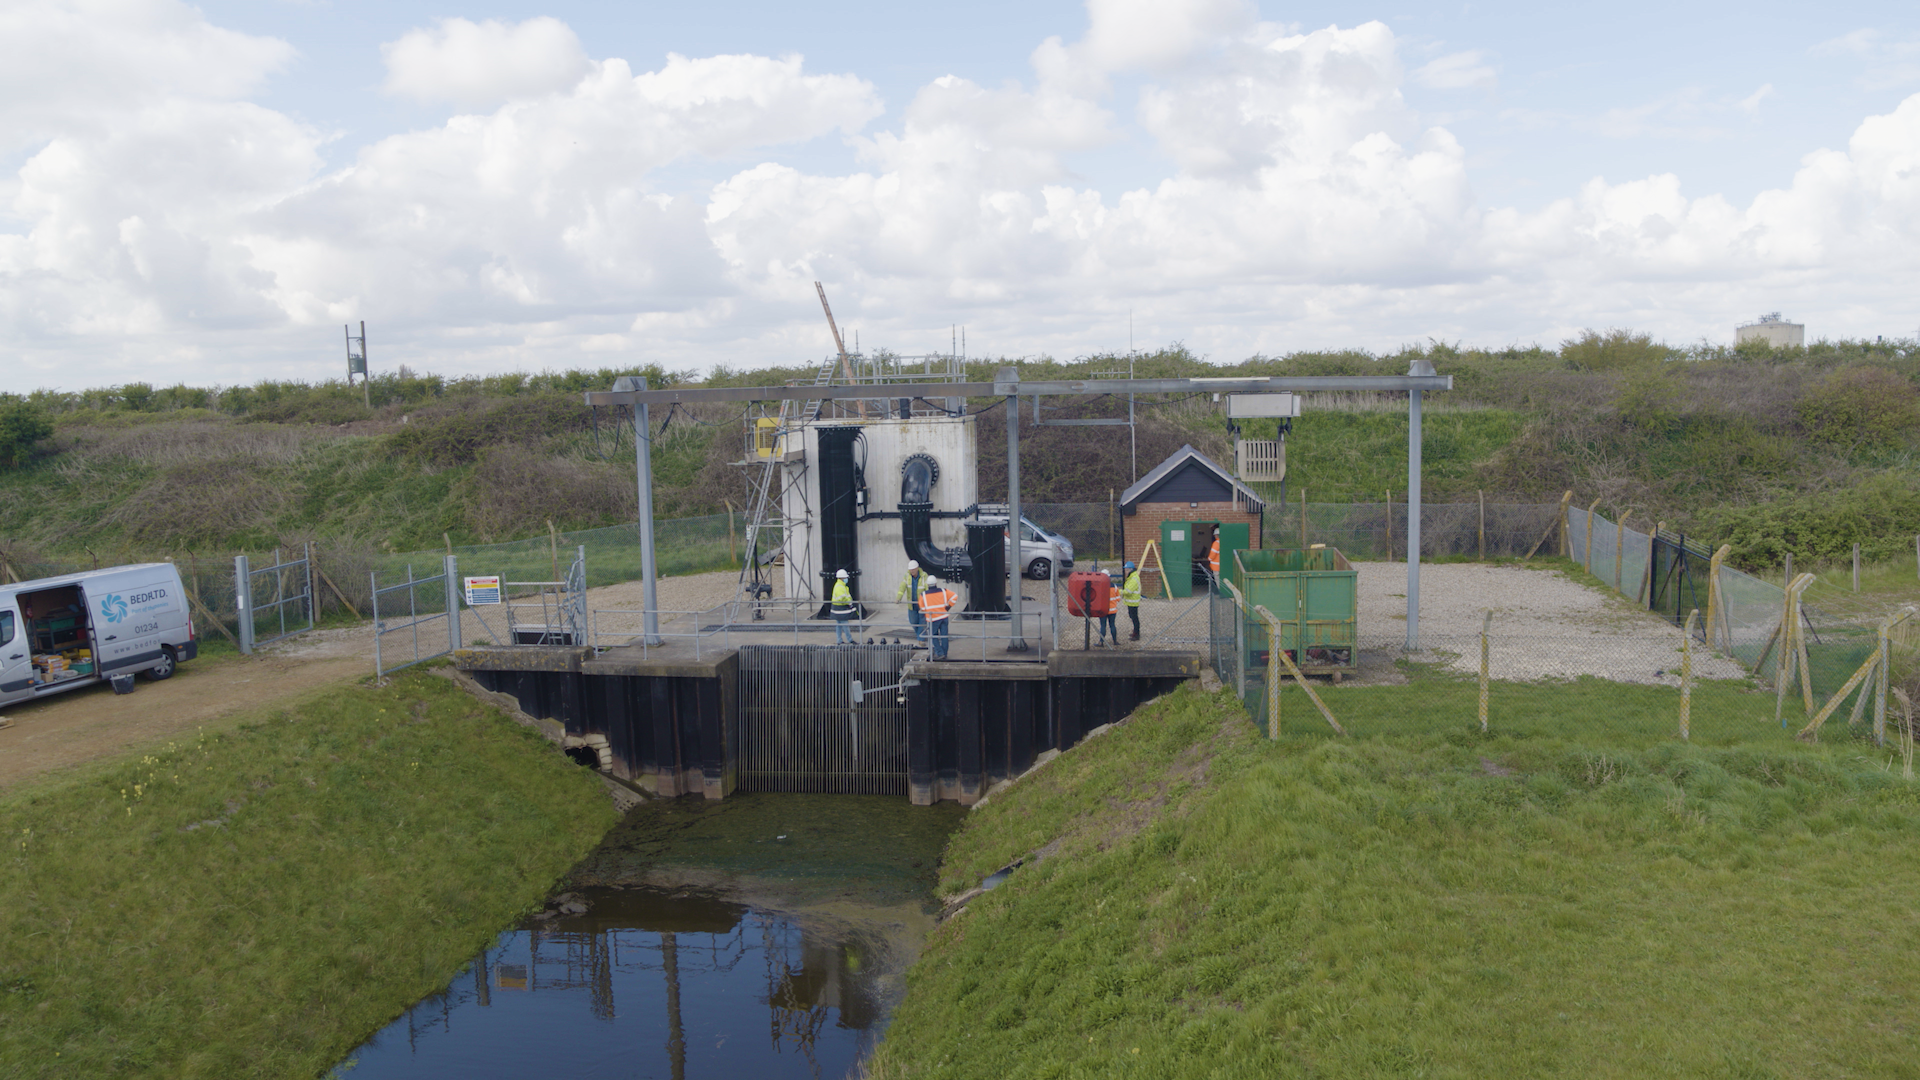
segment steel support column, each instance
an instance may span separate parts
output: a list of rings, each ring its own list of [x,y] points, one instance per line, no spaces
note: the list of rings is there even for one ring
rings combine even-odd
[[[638,528],[641,550],[641,568],[643,579],[643,630],[645,645],[656,646],[663,644],[659,632],[659,617],[653,510],[649,407],[645,399],[635,399],[633,405],[637,480]],[[640,376],[623,376],[615,381],[615,392],[646,391],[646,379]]]
[[[1419,649],[1419,581],[1421,542],[1422,472],[1422,389],[1409,389],[1407,568],[1407,627],[1406,650],[1413,653]],[[1431,361],[1415,360],[1409,374],[1415,376],[1432,375]]]
[[[1011,632],[1007,652],[1025,653],[1028,649],[1024,634],[1022,587],[1025,567],[1021,549],[1022,542],[1019,455],[1019,427],[1018,378],[1016,369],[1007,366],[996,373],[996,387],[1004,385],[1006,389],[1009,523],[1008,528]]]

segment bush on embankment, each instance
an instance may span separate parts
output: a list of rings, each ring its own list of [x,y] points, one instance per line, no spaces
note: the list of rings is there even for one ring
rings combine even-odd
[[[1057,841],[1057,847],[940,927],[910,975],[908,995],[870,1069],[875,1078],[1420,1076],[1824,1076],[1911,1074],[1920,994],[1911,959],[1920,952],[1920,793],[1867,744],[1799,746],[1727,685],[1695,699],[1709,716],[1755,713],[1754,727],[1687,746],[1670,739],[1671,689],[1616,687],[1625,708],[1650,720],[1582,732],[1554,710],[1557,687],[1507,689],[1509,733],[1486,736],[1463,724],[1364,739],[1293,735],[1271,744],[1257,737],[1230,695],[1180,690],[991,800],[952,841],[942,882],[951,892],[978,883],[981,874]],[[1358,687],[1329,695],[1357,725],[1378,690]]]
[[[11,1076],[279,1077],[318,1075],[422,996],[434,992],[597,842],[614,817],[597,777],[567,762],[544,741],[432,674],[416,672],[379,687],[340,688],[268,714],[231,732],[182,739],[157,750],[0,795],[7,847],[0,889],[0,1074]]]

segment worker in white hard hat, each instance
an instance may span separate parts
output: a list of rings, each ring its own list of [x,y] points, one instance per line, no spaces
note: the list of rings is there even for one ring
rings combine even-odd
[[[928,623],[930,639],[931,660],[946,660],[949,646],[949,615],[957,598],[954,593],[943,587],[937,579],[929,575],[926,587],[919,600],[919,605]]]
[[[836,581],[831,594],[830,613],[836,624],[836,644],[856,644],[856,639],[852,629],[852,623],[857,611],[850,587],[848,570],[841,569],[836,572]]]
[[[907,572],[896,593],[896,602],[906,601],[908,608],[908,616],[918,642],[924,644],[927,639],[926,623],[919,604],[920,597],[927,587],[928,578],[922,571],[917,561],[910,560],[907,564]]]

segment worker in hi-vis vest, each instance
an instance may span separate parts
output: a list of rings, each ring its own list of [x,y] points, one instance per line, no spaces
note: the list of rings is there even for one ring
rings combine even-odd
[[[1221,551],[1221,542],[1217,527],[1215,533],[1208,557],[1208,563],[1212,581],[1217,591],[1217,583],[1219,579]]]
[[[908,616],[918,642],[924,644],[927,639],[925,619],[920,609],[920,597],[926,588],[927,578],[922,573],[917,561],[910,560],[907,564],[907,573],[896,593],[896,602],[906,601],[908,608]]]
[[[1140,626],[1139,609],[1142,598],[1142,586],[1140,574],[1134,562],[1128,561],[1123,564],[1125,577],[1120,594],[1128,610],[1131,622],[1131,641],[1140,640]]]
[[[1098,644],[1104,646],[1110,633],[1115,647],[1119,644],[1119,636],[1117,628],[1117,616],[1122,602],[1120,583],[1116,580],[1110,580],[1110,586],[1106,598],[1106,605],[1099,618],[1100,636]],[[1117,578],[1117,575],[1110,575],[1110,578]]]
[[[832,590],[830,613],[835,622],[836,630],[836,644],[855,644],[856,639],[852,629],[852,623],[856,613],[856,608],[849,584],[848,570],[841,569],[836,572],[836,582]]]
[[[941,585],[938,579],[928,575],[926,589],[920,594],[919,607],[927,623],[931,647],[931,659],[936,660],[946,660],[950,641],[948,620],[950,612],[955,600],[955,594]]]

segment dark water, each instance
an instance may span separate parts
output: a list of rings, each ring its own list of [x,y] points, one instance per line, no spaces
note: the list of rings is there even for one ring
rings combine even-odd
[[[359,1080],[394,1077],[749,1077],[755,1080],[847,1076],[882,1031],[936,908],[931,894],[940,851],[964,812],[950,805],[918,808],[891,796],[740,796],[713,805],[692,798],[638,806],[573,873],[570,889],[590,904],[587,914],[532,921],[506,931],[440,994],[423,1001],[350,1055],[334,1075]]]

